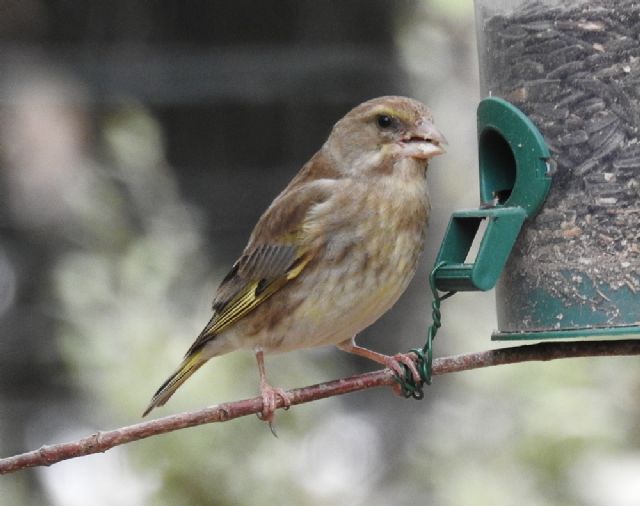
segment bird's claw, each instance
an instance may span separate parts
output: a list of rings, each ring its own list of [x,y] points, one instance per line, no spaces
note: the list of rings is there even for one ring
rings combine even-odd
[[[406,354],[398,354],[391,356],[387,356],[385,359],[385,366],[395,373],[398,378],[403,379],[404,377],[404,371],[401,365],[405,365],[410,371],[414,381],[417,384],[421,384],[423,381],[421,376],[416,366],[416,355],[412,353]],[[394,392],[399,395],[403,395],[401,385],[394,385]]]
[[[284,389],[272,387],[271,385],[265,383],[261,385],[262,411],[257,415],[260,419],[267,422],[272,433],[277,437],[273,424],[275,417],[275,411],[277,408],[278,398],[282,399],[283,403],[283,409],[288,410],[291,406],[291,399]]]

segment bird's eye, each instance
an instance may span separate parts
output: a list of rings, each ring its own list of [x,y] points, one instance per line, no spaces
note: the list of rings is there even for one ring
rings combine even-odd
[[[376,117],[376,121],[379,127],[383,129],[386,129],[391,127],[393,123],[393,119],[390,115],[381,114]]]

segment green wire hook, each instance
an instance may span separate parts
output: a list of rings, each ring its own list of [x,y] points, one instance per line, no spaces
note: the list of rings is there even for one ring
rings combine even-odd
[[[432,323],[428,329],[425,345],[421,348],[410,349],[410,353],[414,353],[417,357],[416,365],[421,381],[417,383],[413,377],[410,370],[403,364],[404,372],[403,377],[395,376],[401,387],[402,393],[406,398],[412,397],[418,400],[424,398],[423,384],[430,385],[432,377],[433,343],[438,330],[441,326],[441,313],[440,308],[441,302],[455,294],[455,291],[447,292],[441,297],[435,283],[435,276],[438,270],[447,263],[444,261],[440,261],[434,266],[429,277],[429,284],[433,296],[432,307]]]

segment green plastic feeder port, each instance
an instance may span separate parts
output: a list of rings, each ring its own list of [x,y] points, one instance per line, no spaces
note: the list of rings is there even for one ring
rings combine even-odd
[[[436,287],[443,291],[459,291],[488,290],[494,287],[505,265],[525,220],[536,213],[544,201],[551,183],[547,161],[549,153],[544,141],[536,128],[520,110],[498,97],[482,100],[478,108],[478,117],[481,208],[455,212],[452,216],[436,261],[443,264],[435,274]],[[467,258],[475,237],[481,225],[486,219],[486,227],[474,261],[468,263]]]

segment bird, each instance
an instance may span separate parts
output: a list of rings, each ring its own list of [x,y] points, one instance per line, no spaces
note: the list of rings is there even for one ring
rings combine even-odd
[[[430,207],[426,178],[429,159],[445,153],[446,139],[435,126],[430,110],[418,100],[400,96],[383,96],[366,101],[355,107],[334,125],[325,143],[300,170],[260,217],[243,252],[219,285],[212,304],[213,316],[187,351],[182,362],[154,394],[143,415],[164,404],[191,375],[210,359],[240,349],[252,349],[257,359],[262,403],[260,418],[272,424],[279,397],[284,407],[289,407],[292,401],[283,389],[270,386],[266,375],[264,355],[322,346],[333,345],[344,351],[371,359],[402,375],[402,364],[406,365],[417,382],[420,378],[414,361],[409,354],[386,355],[356,344],[355,336],[375,321],[397,301],[414,275],[425,243]]]

